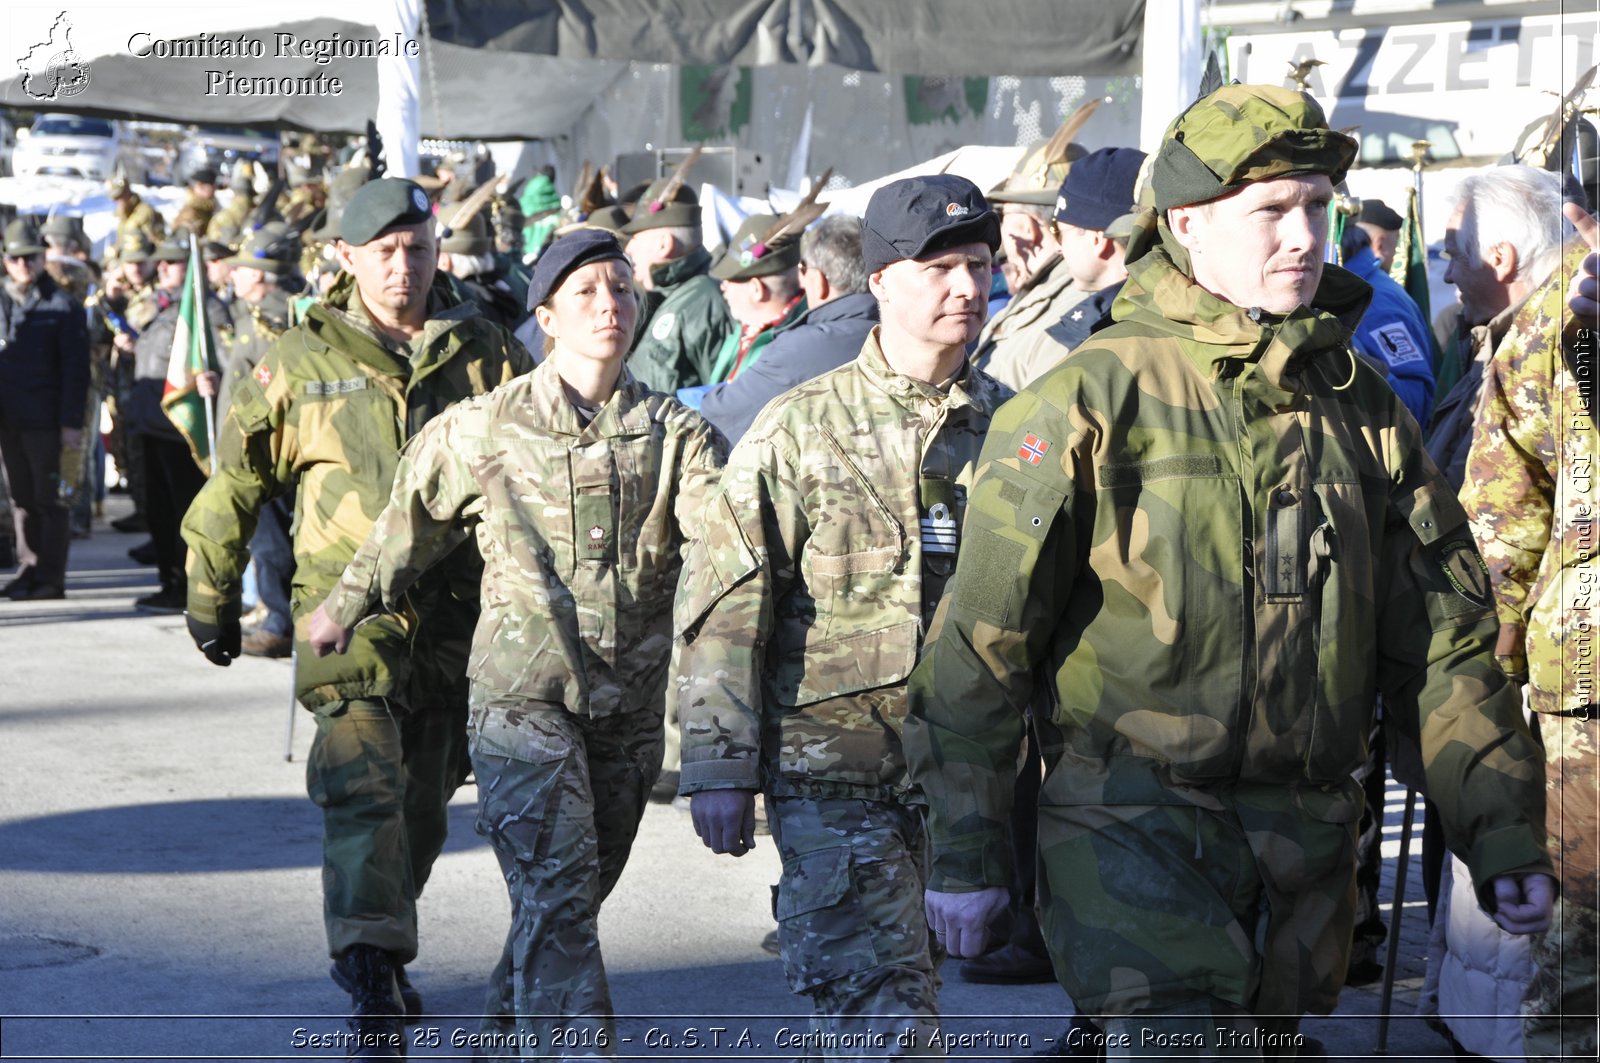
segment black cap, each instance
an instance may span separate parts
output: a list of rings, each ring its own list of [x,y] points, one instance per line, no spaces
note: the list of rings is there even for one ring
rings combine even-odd
[[[1373,224],[1384,230],[1391,231],[1399,231],[1403,226],[1403,220],[1401,216],[1380,199],[1362,199],[1357,221]]]
[[[1117,218],[1134,211],[1135,189],[1139,171],[1147,155],[1136,148],[1120,147],[1099,149],[1077,160],[1061,184],[1054,211],[1054,220],[1086,230],[1104,232]]]
[[[383,178],[362,184],[345,207],[341,218],[340,235],[347,244],[358,245],[367,244],[392,227],[414,225],[432,220],[431,207],[427,193],[413,181],[396,178]]]
[[[528,312],[546,302],[572,272],[591,263],[612,260],[628,261],[614,234],[601,229],[583,228],[558,238],[546,248],[537,261],[528,287],[527,306]]]
[[[864,262],[868,275],[902,259],[919,258],[953,246],[973,242],[986,243],[993,251],[999,247],[999,220],[975,184],[957,175],[939,174],[896,180],[876,190],[867,204],[862,232]]]
[[[204,183],[213,185],[217,184],[219,176],[217,170],[209,166],[203,166],[196,169],[189,174],[188,181],[192,183]]]

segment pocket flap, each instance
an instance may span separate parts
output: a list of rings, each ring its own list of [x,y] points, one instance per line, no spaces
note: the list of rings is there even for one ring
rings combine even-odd
[[[851,852],[848,847],[836,847],[798,855],[785,863],[783,884],[779,891],[776,906],[776,916],[780,921],[813,911],[830,908],[843,899],[850,887],[849,875]]]

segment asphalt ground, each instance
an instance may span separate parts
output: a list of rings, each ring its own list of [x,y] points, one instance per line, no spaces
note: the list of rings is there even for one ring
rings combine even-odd
[[[125,557],[142,536],[116,534],[98,520],[91,538],[73,543],[66,600],[0,605],[0,1059],[337,1059],[347,997],[330,982],[320,911],[320,816],[303,791],[310,722],[299,709],[290,737],[289,663],[243,657],[227,670],[209,666],[191,644],[181,617],[142,615],[132,600],[155,589],[154,573]],[[699,844],[685,812],[652,804],[625,873],[601,916],[601,936],[619,1020],[619,1056],[654,1059],[790,1059],[800,1054],[783,1040],[804,1028],[806,1008],[790,993],[780,964],[759,945],[771,927],[770,889],[780,870],[769,840],[745,858],[714,857]],[[408,970],[429,1011],[412,1033],[411,1058],[470,1058],[484,986],[508,925],[508,903],[493,855],[473,829],[475,794],[469,784],[451,805],[451,838],[420,901],[421,955]],[[948,964],[941,1004],[957,1058],[1012,1059],[1054,1049],[1070,1008],[1056,985],[992,986],[966,984]],[[1413,857],[1387,1059],[1449,1058],[1446,1042],[1412,1015],[1422,976],[1426,918]],[[1345,991],[1337,1014],[1303,1024],[1336,1060],[1370,1058],[1377,1046],[1379,995],[1374,985]],[[1384,903],[1394,877],[1402,793],[1390,790]],[[113,495],[106,516],[126,513],[127,499]]]

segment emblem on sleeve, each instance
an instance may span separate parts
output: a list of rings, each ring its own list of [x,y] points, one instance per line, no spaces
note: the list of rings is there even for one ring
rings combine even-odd
[[[1029,432],[1025,437],[1017,453],[1018,458],[1034,466],[1039,466],[1051,446],[1051,442]]]
[[[1464,599],[1480,609],[1489,609],[1493,603],[1490,594],[1490,578],[1486,565],[1472,544],[1463,540],[1444,545],[1440,553],[1440,566],[1447,580],[1455,591]]]
[[[670,311],[659,315],[654,321],[651,327],[651,336],[658,341],[665,341],[671,334],[676,321],[676,314]]]
[[[263,388],[267,387],[271,383],[273,376],[271,369],[264,363],[257,366],[253,374],[256,380]]]

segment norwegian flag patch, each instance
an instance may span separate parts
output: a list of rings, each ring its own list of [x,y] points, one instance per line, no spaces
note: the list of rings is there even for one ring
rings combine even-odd
[[[1018,458],[1034,466],[1038,466],[1052,445],[1049,441],[1031,433],[1026,435],[1018,451]]]
[[[257,382],[264,388],[270,385],[273,375],[269,367],[264,363],[258,365],[254,371],[254,376]]]

